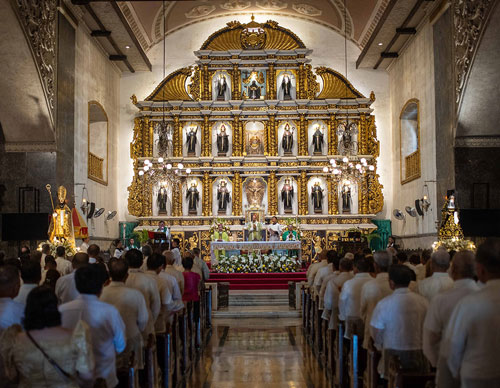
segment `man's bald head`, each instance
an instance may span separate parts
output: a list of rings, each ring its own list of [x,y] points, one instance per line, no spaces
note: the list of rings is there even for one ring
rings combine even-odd
[[[475,254],[471,251],[460,251],[455,254],[451,266],[451,276],[455,281],[457,280],[470,278],[470,279],[474,278],[475,274]]]
[[[19,270],[15,267],[10,265],[5,265],[0,267],[0,298],[15,298],[19,292],[20,284]]]
[[[81,268],[89,264],[89,255],[83,252],[79,252],[74,255],[72,262],[72,266],[75,270],[79,268]]]

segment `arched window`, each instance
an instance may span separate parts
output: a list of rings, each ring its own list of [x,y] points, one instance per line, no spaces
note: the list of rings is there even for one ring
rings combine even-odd
[[[404,106],[401,112],[400,119],[400,153],[401,157],[400,161],[401,165],[401,183],[404,184],[420,177],[421,175],[420,158],[420,139],[419,116],[419,102],[415,99],[410,99]]]
[[[106,113],[101,104],[95,101],[89,101],[88,106],[88,178],[107,186],[108,178],[108,118]]]

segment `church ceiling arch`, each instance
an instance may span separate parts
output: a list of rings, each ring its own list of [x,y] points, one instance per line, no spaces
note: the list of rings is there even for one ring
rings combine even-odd
[[[371,26],[382,8],[386,6],[386,1],[368,0],[352,0],[347,3],[347,11],[344,13],[344,2],[340,0],[315,0],[314,2],[297,0],[214,0],[210,1],[187,1],[169,2],[166,7],[165,28],[167,35],[186,27],[203,21],[220,17],[239,16],[253,14],[267,16],[281,15],[309,21],[325,26],[341,34],[347,31],[348,38],[360,47],[366,40],[365,35],[372,30]],[[150,1],[146,2],[122,2],[120,7],[130,25],[134,27],[134,31],[146,52],[162,39],[163,27],[163,20],[162,3]]]

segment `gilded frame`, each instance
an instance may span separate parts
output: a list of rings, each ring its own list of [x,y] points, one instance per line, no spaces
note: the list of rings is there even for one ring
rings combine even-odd
[[[109,174],[109,118],[102,104],[95,100],[91,100],[88,102],[88,106],[87,139],[87,144],[88,148],[87,153],[87,173],[88,179],[90,179],[105,186],[109,185],[108,184]],[[102,179],[92,174],[90,165],[89,161],[91,157],[90,144],[90,126],[91,124],[90,119],[91,105],[95,105],[99,107],[104,114],[106,121],[106,156],[105,179]]]
[[[401,185],[408,183],[421,177],[420,139],[421,134],[420,131],[420,108],[418,99],[412,98],[406,102],[401,110],[399,117],[399,142],[400,164],[400,177]],[[403,160],[402,150],[403,140],[402,125],[403,115],[407,109],[411,104],[415,104],[417,108],[417,147],[416,151],[411,154],[404,157]],[[409,176],[405,168],[405,176],[403,176],[403,165],[410,157],[418,159],[417,160],[416,172]]]

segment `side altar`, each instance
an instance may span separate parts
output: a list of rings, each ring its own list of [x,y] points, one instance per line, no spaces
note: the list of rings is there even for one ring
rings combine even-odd
[[[245,226],[253,209],[257,209],[260,222],[267,224],[274,215],[280,223],[293,217],[300,226],[303,259],[311,259],[320,248],[331,248],[352,230],[370,231],[377,227],[370,221],[383,209],[383,196],[377,168],[379,149],[372,104],[375,100],[374,93],[366,98],[344,77],[335,70],[325,67],[311,68],[311,52],[297,35],[273,21],[258,23],[252,20],[248,23],[232,22],[210,35],[199,50],[195,52],[196,60],[192,66],[176,70],[164,78],[151,94],[140,102],[135,95],[130,98],[138,111],[135,119],[130,154],[133,161],[134,176],[129,188],[128,211],[139,220],[139,229],[154,230],[162,219],[170,226],[172,237],[180,238],[183,249],[200,248],[206,260],[210,257],[210,226],[215,218],[223,218],[229,224],[233,241],[246,241]],[[336,161],[345,158],[354,166],[370,166],[360,180],[340,179],[331,168]],[[173,171],[184,171],[176,179],[170,179]]]

